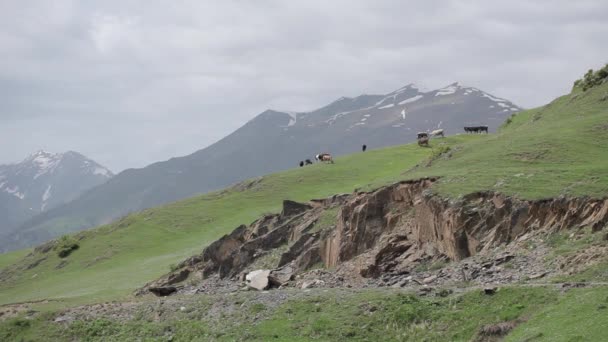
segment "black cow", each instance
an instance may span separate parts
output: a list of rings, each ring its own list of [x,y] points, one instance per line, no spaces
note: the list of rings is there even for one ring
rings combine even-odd
[[[367,145],[363,144],[365,145],[362,145],[362,151],[365,152],[367,148]]]
[[[314,163],[309,159],[306,159],[305,162],[306,165],[310,165]]]
[[[302,167],[304,166],[304,161],[300,161],[299,166]]]
[[[481,133],[483,132],[488,133],[488,126],[465,126],[464,129],[466,133]]]

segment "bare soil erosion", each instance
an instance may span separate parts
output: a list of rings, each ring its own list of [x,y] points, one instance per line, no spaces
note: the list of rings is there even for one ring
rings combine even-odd
[[[562,271],[570,266],[559,260],[549,264],[545,263],[546,251],[540,243],[537,248],[529,248],[530,243],[550,234],[567,229],[589,227],[594,231],[602,229],[608,221],[608,199],[562,197],[543,200],[522,200],[491,192],[481,192],[450,200],[433,194],[430,188],[436,179],[422,179],[397,183],[368,193],[358,193],[301,203],[285,201],[281,214],[265,215],[248,226],[243,225],[210,245],[200,254],[183,261],[170,273],[138,290],[137,294],[153,293],[160,296],[181,293],[232,291],[242,286],[248,273],[261,269],[269,270],[260,288],[293,286],[302,287],[326,286],[341,287],[429,285],[453,282],[504,283],[537,278]]]

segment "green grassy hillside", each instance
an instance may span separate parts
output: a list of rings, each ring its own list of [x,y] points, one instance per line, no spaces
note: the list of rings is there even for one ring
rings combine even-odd
[[[79,247],[62,260],[55,249],[43,254],[40,248],[24,257],[29,251],[20,251],[0,256],[0,304],[50,299],[44,308],[53,309],[81,303],[124,298],[134,289],[168,271],[171,265],[200,250],[207,244],[241,224],[250,222],[266,212],[278,212],[282,199],[305,200],[351,191],[356,188],[371,189],[397,180],[433,176],[441,176],[433,191],[448,196],[458,196],[480,190],[493,190],[525,198],[542,198],[562,195],[604,197],[608,194],[608,84],[594,81],[590,87],[577,86],[571,94],[559,98],[546,106],[516,114],[494,135],[460,135],[433,140],[432,149],[421,148],[412,144],[351,155],[338,159],[334,165],[316,165],[275,174],[243,183],[225,190],[130,215],[115,223],[77,234],[71,239]],[[0,322],[0,339],[14,339],[109,340],[158,339],[172,335],[177,341],[203,337],[210,340],[338,340],[470,340],[478,338],[483,329],[498,323],[510,323],[514,329],[506,340],[549,341],[600,340],[605,336],[607,298],[608,261],[602,260],[581,273],[552,280],[594,282],[596,286],[567,290],[554,286],[534,286],[518,284],[503,288],[494,296],[483,295],[476,289],[454,289],[458,293],[423,299],[403,292],[381,289],[356,291],[344,289],[312,292],[284,290],[294,295],[277,307],[267,307],[256,300],[257,292],[240,292],[225,296],[188,296],[169,299],[176,305],[165,309],[154,299],[137,299],[144,308],[132,320],[125,322],[109,319],[81,320],[65,325],[52,323],[55,314],[41,315],[32,320],[17,318]],[[224,301],[229,315],[210,319],[206,316],[214,303]],[[607,242],[603,231],[593,238],[603,248]],[[155,309],[166,314],[160,322],[154,321]],[[264,318],[254,324],[252,317],[257,315]]]
[[[338,159],[335,165],[316,165],[267,176],[259,181],[183,201],[131,215],[113,224],[78,234],[80,248],[62,262],[54,253],[43,255],[35,253],[13,267],[24,267],[46,257],[39,265],[26,271],[14,272],[14,276],[0,284],[0,303],[35,300],[45,298],[78,298],[89,301],[119,297],[166,272],[172,264],[202,249],[205,245],[243,223],[249,223],[263,213],[279,211],[282,199],[306,200],[360,188],[369,189],[398,179],[428,176],[442,176],[434,190],[447,195],[455,196],[479,190],[491,189],[528,198],[550,197],[563,194],[605,197],[608,191],[608,132],[608,84],[603,84],[584,92],[580,90],[559,98],[546,106],[517,114],[495,135],[460,135],[434,141],[434,149],[424,149],[412,144],[356,154]],[[0,264],[11,264],[13,255],[0,256]],[[426,161],[433,153],[436,157],[429,166]],[[438,152],[445,150],[450,150],[437,157]]]
[[[162,320],[155,321],[154,316],[159,307],[158,301],[143,304],[136,312],[133,319],[125,321],[103,318],[76,321],[70,325],[53,323],[53,314],[44,314],[33,320],[14,318],[0,323],[0,340],[100,341],[333,341],[501,341],[501,330],[506,334],[512,329],[505,341],[604,341],[608,316],[606,312],[608,288],[604,287],[571,290],[564,293],[554,286],[538,287],[505,287],[492,296],[484,295],[480,290],[435,297],[419,297],[413,293],[390,289],[371,289],[352,291],[333,289],[308,293],[296,290],[289,292],[290,299],[273,308],[272,301],[249,291],[227,296],[194,296],[168,299],[163,306]],[[218,302],[227,309],[220,316],[211,309]]]
[[[31,252],[31,249],[24,249],[1,254],[0,255],[0,270],[1,270],[10,265],[20,260],[24,257],[30,252]]]
[[[340,158],[333,165],[317,164],[267,176],[257,180],[249,181],[225,190],[186,200],[167,206],[130,215],[115,223],[77,234],[79,248],[62,261],[54,251],[45,254],[35,253],[22,260],[7,271],[13,276],[0,284],[0,303],[28,301],[50,298],[89,302],[117,298],[128,294],[145,283],[169,271],[170,266],[199,251],[210,242],[231,231],[239,225],[249,223],[265,212],[279,212],[283,199],[302,201],[329,196],[338,193],[351,192],[356,188],[373,186],[398,180],[404,171],[413,167],[429,157],[432,149],[420,148],[416,144],[369,151]],[[456,144],[485,137],[460,136],[445,140],[452,144]],[[13,254],[0,256],[0,260],[13,259]],[[27,270],[22,270],[42,259],[38,265]]]
[[[420,168],[408,174],[408,178],[432,175],[443,177],[436,187],[437,191],[453,196],[469,193],[473,191],[490,189],[527,198],[542,198],[563,195],[604,197],[608,195],[608,89],[608,82],[584,92],[576,89],[572,94],[563,96],[545,106],[516,114],[504,124],[500,132],[482,141],[470,141],[452,149],[450,158],[440,158],[429,168]]]

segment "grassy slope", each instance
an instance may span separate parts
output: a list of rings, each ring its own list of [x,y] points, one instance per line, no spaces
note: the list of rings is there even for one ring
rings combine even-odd
[[[329,196],[336,193],[348,192],[371,183],[378,184],[391,182],[402,177],[401,173],[428,158],[431,150],[412,145],[402,146],[370,151],[340,158],[332,165],[317,164],[267,176],[259,183],[248,189],[234,188],[182,201],[163,207],[131,215],[114,224],[79,233],[80,248],[67,258],[68,264],[60,269],[54,269],[61,261],[53,252],[37,267],[20,273],[10,281],[0,284],[0,303],[28,301],[46,298],[76,298],[75,302],[90,302],[116,298],[127,294],[136,288],[168,271],[169,266],[200,250],[208,243],[231,231],[240,224],[249,223],[265,212],[278,212],[283,199],[305,200]],[[454,144],[481,138],[460,136],[448,139]],[[18,263],[25,266],[40,258],[40,253]]]
[[[579,92],[561,97],[546,106],[520,113],[512,118],[512,122],[504,127],[501,132],[482,141],[473,141],[464,144],[454,151],[452,158],[446,160],[440,159],[430,168],[423,168],[409,174],[410,178],[432,175],[444,176],[435,189],[452,197],[478,190],[490,189],[527,198],[541,198],[562,195],[587,195],[601,197],[608,195],[608,119],[608,100],[601,101],[608,93],[608,83],[583,93]]]
[[[494,296],[485,295],[478,290],[441,297],[422,298],[404,291],[371,289],[354,292],[339,290],[318,291],[306,296],[298,296],[274,309],[253,300],[253,293],[238,293],[228,299],[236,308],[214,318],[210,313],[213,303],[221,299],[203,296],[194,297],[197,302],[189,302],[183,311],[177,306],[163,308],[162,321],[154,321],[154,308],[159,306],[154,302],[142,307],[133,320],[123,322],[105,318],[87,321],[78,321],[70,325],[52,323],[53,315],[44,315],[32,321],[20,318],[0,322],[0,340],[67,340],[104,341],[159,340],[196,341],[308,341],[312,340],[329,341],[347,340],[351,341],[471,341],[477,337],[482,327],[503,322],[516,322],[518,325],[506,341],[603,341],[608,320],[606,309],[608,288],[574,289],[564,293],[553,287],[537,287],[519,288],[501,288]],[[256,324],[252,324],[256,314],[265,318]]]
[[[0,285],[0,303],[43,298],[73,297],[80,301],[94,301],[122,296],[134,288],[166,271],[168,265],[202,248],[205,244],[238,225],[253,220],[262,212],[279,210],[280,200],[287,198],[302,200],[348,191],[356,187],[370,188],[397,179],[434,175],[442,177],[435,191],[454,196],[478,190],[492,189],[528,198],[548,197],[562,194],[604,197],[608,192],[608,100],[601,101],[608,93],[608,83],[584,92],[566,95],[543,107],[518,114],[499,134],[482,137],[455,137],[445,140],[452,147],[451,156],[438,157],[430,167],[419,167],[404,175],[400,173],[426,158],[431,151],[414,146],[398,147],[345,157],[332,166],[319,165],[264,177],[263,182],[248,190],[240,191],[234,189],[184,201],[165,207],[133,215],[115,224],[84,233],[81,248],[68,258],[70,264],[61,270],[53,270],[60,260],[53,256],[11,283]],[[542,301],[531,297],[503,303],[490,303],[481,307],[465,298],[463,308],[454,302],[432,317],[441,325],[428,328],[424,322],[407,327],[407,334],[417,333],[435,340],[437,331],[449,333],[456,340],[468,340],[474,332],[469,323],[478,320],[496,322],[524,315],[527,320],[512,333],[511,339],[568,340],[595,340],[603,332],[597,328],[605,326],[606,288],[574,290],[559,296],[550,289],[540,293]],[[267,321],[255,328],[254,337],[273,337],[278,330],[282,339],[343,338],[352,332],[345,330],[351,322],[361,318],[361,313],[341,304],[328,306],[329,318],[340,317],[335,325],[330,319],[315,321],[319,315],[311,312],[306,303],[291,303],[278,311]],[[390,330],[387,320],[398,319],[403,313],[393,312],[394,308],[379,316],[378,327],[385,326],[385,330],[372,329],[367,337],[384,336],[407,339],[402,330]],[[162,328],[157,324],[136,323],[119,327],[128,336],[138,336],[138,329],[148,329],[143,334]],[[591,269],[586,276],[605,276],[608,263],[601,263]],[[294,332],[288,329],[297,323],[302,330]],[[523,296],[531,289],[513,290]],[[498,304],[497,312],[485,311]],[[518,314],[507,317],[514,309]],[[192,327],[185,327],[187,332],[194,331]],[[85,267],[96,259],[95,265]],[[285,321],[287,314],[294,316]]]
[[[1,270],[10,265],[18,261],[24,257],[29,253],[31,252],[31,249],[24,249],[1,254],[0,255],[0,270]]]

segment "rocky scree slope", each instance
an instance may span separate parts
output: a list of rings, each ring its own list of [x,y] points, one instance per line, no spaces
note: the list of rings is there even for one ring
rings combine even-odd
[[[423,179],[397,183],[372,192],[338,196],[304,203],[285,201],[281,214],[267,215],[247,226],[241,226],[210,245],[199,255],[194,256],[177,265],[176,270],[138,290],[137,294],[153,293],[160,296],[183,293],[232,291],[242,286],[247,274],[265,267],[261,288],[293,286],[343,286],[430,285],[449,282],[508,283],[527,278],[540,278],[572,266],[563,264],[545,267],[543,250],[523,253],[515,247],[540,235],[587,227],[595,231],[605,229],[608,219],[608,200],[564,197],[542,200],[521,200],[492,192],[473,193],[457,200],[449,200],[432,193],[429,189],[436,179]],[[448,270],[430,273],[424,268],[429,265],[441,265],[448,262],[457,262]],[[523,262],[525,267],[509,271],[498,266],[507,262]],[[576,257],[571,262],[581,262]]]
[[[415,141],[416,132],[443,128],[448,135],[463,132],[463,126],[486,124],[493,132],[508,116],[522,109],[509,101],[494,96],[475,88],[455,83],[441,89],[425,91],[411,84],[385,95],[363,95],[352,98],[343,97],[326,106],[309,112],[265,111],[228,136],[214,144],[191,155],[153,164],[143,169],[133,169],[124,171],[105,184],[81,196],[78,200],[40,215],[26,223],[26,229],[45,232],[54,231],[74,231],[110,222],[128,213],[156,206],[224,187],[245,179],[295,167],[299,161],[307,158],[314,159],[314,155],[324,151],[339,155],[360,151],[361,145],[365,144],[371,149]]]
[[[19,163],[8,165],[0,165],[0,234],[6,234],[15,229],[26,220],[38,214],[73,200],[87,190],[104,183],[113,176],[111,171],[92,160],[76,152],[71,151],[64,153],[54,154],[43,151],[38,151]],[[41,238],[36,239],[24,237],[17,239],[27,244],[42,242]]]

